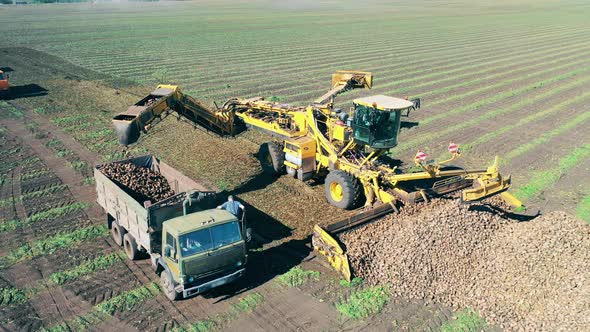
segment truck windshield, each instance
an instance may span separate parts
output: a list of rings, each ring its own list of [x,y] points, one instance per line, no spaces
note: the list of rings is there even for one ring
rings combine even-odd
[[[200,253],[217,248],[240,241],[241,237],[240,227],[239,223],[236,221],[218,225],[186,234],[180,236],[181,255],[185,257]]]

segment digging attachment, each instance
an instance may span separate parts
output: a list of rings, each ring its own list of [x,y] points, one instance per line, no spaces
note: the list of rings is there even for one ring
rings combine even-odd
[[[343,248],[334,236],[339,233],[353,228],[397,210],[395,206],[391,204],[382,204],[378,206],[358,213],[329,225],[325,229],[315,224],[312,237],[312,244],[315,251],[326,257],[334,269],[341,273],[346,280],[350,282],[352,274],[349,264],[348,258]]]

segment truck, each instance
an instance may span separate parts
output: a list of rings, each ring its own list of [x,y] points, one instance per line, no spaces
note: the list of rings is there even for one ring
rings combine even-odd
[[[144,167],[164,177],[175,195],[156,202],[141,202],[132,190],[118,181],[108,177],[101,169],[107,164],[97,165],[94,170],[98,204],[105,210],[107,225],[115,243],[123,248],[129,259],[135,260],[148,255],[155,273],[159,276],[163,292],[172,301],[202,293],[216,287],[233,282],[244,275],[247,261],[247,246],[251,230],[246,228],[245,213],[239,219],[228,211],[216,209],[217,195],[214,191],[200,190],[202,186],[152,155],[147,155],[116,161],[111,163],[130,163],[140,167]]]
[[[5,73],[4,71],[0,70],[0,95],[6,94],[8,93],[10,88],[9,81],[9,74]]]

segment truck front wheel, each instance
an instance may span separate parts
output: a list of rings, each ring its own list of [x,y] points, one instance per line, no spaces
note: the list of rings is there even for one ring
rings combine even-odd
[[[124,235],[124,236],[123,242],[124,248],[126,254],[130,260],[136,260],[138,255],[138,250],[137,245],[135,240],[131,234],[128,233]]]
[[[175,301],[179,299],[180,297],[180,293],[176,292],[176,291],[172,282],[167,272],[168,271],[162,271],[160,276],[162,289],[164,293],[171,301]]]
[[[113,239],[116,244],[120,246],[123,245],[124,235],[125,237],[126,232],[117,222],[116,220],[112,222],[111,229],[111,234]]]

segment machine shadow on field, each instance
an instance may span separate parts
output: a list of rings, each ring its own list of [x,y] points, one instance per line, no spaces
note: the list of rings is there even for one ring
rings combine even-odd
[[[234,283],[222,286],[203,294],[204,297],[211,298],[217,298],[215,302],[221,302],[243,293],[249,290],[254,289],[268,282],[274,278],[287,272],[292,268],[313,257],[308,257],[312,249],[307,244],[311,243],[311,238],[309,238],[298,240],[290,240],[279,245],[261,251],[257,250],[250,250],[248,260],[248,264],[245,275],[240,279]]]
[[[400,128],[405,129],[409,129],[415,127],[419,125],[419,122],[409,121],[401,121]]]
[[[48,94],[48,90],[36,84],[27,84],[25,85],[15,86],[11,86],[7,94],[2,97],[2,99],[7,100],[11,100],[23,98],[33,97],[40,96],[44,96]]]
[[[525,222],[530,221],[534,219],[540,215],[540,210],[531,210],[524,213],[517,213],[507,210],[501,208],[488,203],[484,203],[480,205],[471,205],[469,208],[470,211],[478,211],[490,213],[498,215],[502,217],[502,218],[515,220],[521,222]]]
[[[207,298],[212,298],[219,302],[229,299],[266,283],[277,276],[285,273],[308,258],[311,251],[309,244],[311,240],[311,236],[304,239],[293,239],[271,247],[261,250],[265,244],[288,237],[292,233],[291,229],[267,214],[253,206],[239,199],[238,194],[248,192],[248,187],[241,186],[235,190],[221,193],[220,198],[226,199],[228,195],[234,195],[246,208],[246,225],[253,230],[252,240],[249,244],[248,263],[245,276],[233,283],[216,288],[201,295]],[[263,174],[263,178],[268,177]]]

